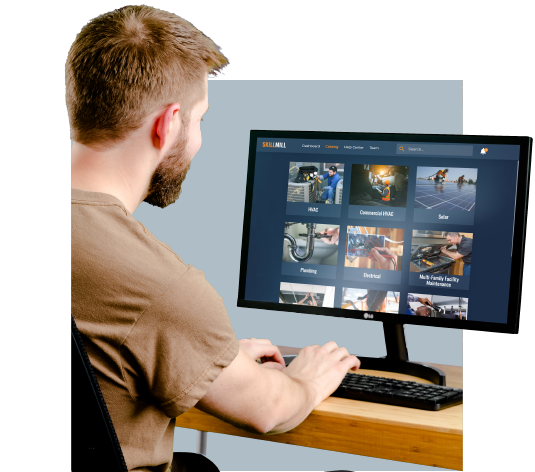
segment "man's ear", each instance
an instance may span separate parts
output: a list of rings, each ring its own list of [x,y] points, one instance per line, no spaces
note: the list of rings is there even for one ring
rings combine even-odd
[[[169,136],[173,134],[177,126],[181,126],[181,122],[179,116],[180,104],[174,103],[167,107],[157,116],[154,127],[153,138],[154,145],[160,150],[165,146],[169,139]]]

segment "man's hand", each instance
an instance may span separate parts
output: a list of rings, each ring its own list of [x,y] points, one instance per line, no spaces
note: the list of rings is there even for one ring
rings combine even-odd
[[[431,301],[427,298],[417,298],[418,302],[422,304],[423,305],[427,305],[431,306],[432,305]]]
[[[349,369],[357,370],[361,362],[354,356],[350,356],[345,348],[339,348],[333,341],[322,346],[311,346],[304,348],[289,366],[280,372],[278,368],[264,368],[252,360],[267,354],[279,360],[272,363],[278,365],[282,358],[277,348],[267,340],[245,339],[240,342],[240,349],[235,359],[226,367],[212,383],[207,393],[196,405],[197,408],[237,427],[256,434],[279,433],[292,429],[303,421],[317,405],[336,389]]]
[[[331,341],[322,346],[316,345],[306,347],[300,351],[298,355],[284,371],[285,374],[304,385],[312,396],[313,407],[317,406],[319,403],[329,396],[337,389],[348,370],[356,371],[360,366],[360,360],[354,356],[349,354],[346,348],[338,347],[335,342]]]
[[[385,254],[393,257],[396,262],[396,268],[397,266],[397,256],[389,249],[385,247],[377,247],[379,248],[374,247],[370,252],[370,259],[375,261],[378,269],[385,270],[394,270],[395,267],[393,263],[391,258],[387,258],[382,255]]]
[[[331,235],[331,238],[321,238],[321,242],[322,241],[327,244],[337,244],[339,239],[339,229],[341,228],[337,227],[339,228],[329,228],[319,233],[321,234],[328,235],[326,236]]]
[[[240,347],[246,354],[254,360],[260,359],[263,367],[281,370],[285,369],[285,362],[277,346],[272,345],[270,341],[266,339],[260,339],[253,338],[249,339],[243,339],[239,341]]]
[[[440,249],[443,254],[444,252],[444,254],[448,252],[445,246],[442,246],[444,247],[440,247],[442,248]]]

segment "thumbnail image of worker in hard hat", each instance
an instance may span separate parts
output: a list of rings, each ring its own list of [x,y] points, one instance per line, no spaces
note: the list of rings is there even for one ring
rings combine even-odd
[[[373,164],[352,164],[351,183],[349,201],[349,205],[377,206],[406,207],[408,182],[409,170],[409,166],[378,165]]]

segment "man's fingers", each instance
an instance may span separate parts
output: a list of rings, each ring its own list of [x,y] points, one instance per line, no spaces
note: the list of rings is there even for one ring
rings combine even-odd
[[[333,351],[333,354],[335,354],[339,360],[343,360],[345,358],[349,356],[349,354],[346,348],[344,347],[339,347]]]
[[[240,348],[250,357],[254,360],[261,358],[275,362],[285,366],[284,360],[277,346],[275,346],[267,339],[258,339],[252,338],[248,339],[240,340]]]
[[[341,361],[343,365],[345,371],[351,370],[356,371],[360,368],[361,362],[356,356],[352,355],[349,356]]]
[[[285,366],[284,360],[277,346],[270,344],[269,345],[265,344],[260,344],[255,347],[254,359],[261,358],[266,358]]]
[[[375,256],[377,260],[385,259],[383,255],[376,249],[378,248],[373,248],[372,251],[373,255]],[[373,252],[374,251],[376,252]]]
[[[339,348],[335,341],[330,341],[328,342],[322,346],[325,349],[330,353]]]

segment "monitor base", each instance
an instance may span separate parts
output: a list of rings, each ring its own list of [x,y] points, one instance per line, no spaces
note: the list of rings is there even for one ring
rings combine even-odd
[[[387,355],[381,358],[376,358],[358,357],[361,361],[361,368],[366,369],[394,372],[419,377],[439,385],[445,386],[446,382],[445,373],[440,369],[424,364],[417,363],[409,361],[403,325],[399,323],[391,323],[383,322],[383,326]]]
[[[401,361],[391,360],[385,357],[379,358],[357,356],[361,362],[361,369],[400,373],[417,377],[427,380],[437,385],[446,386],[446,380],[445,373],[440,369],[424,364],[417,363],[409,361]]]

